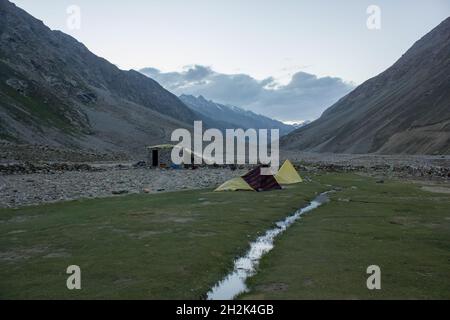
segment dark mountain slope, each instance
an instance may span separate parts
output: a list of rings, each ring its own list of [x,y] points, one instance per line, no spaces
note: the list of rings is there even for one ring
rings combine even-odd
[[[107,61],[91,53],[85,46],[66,34],[58,31],[52,31],[41,22],[6,0],[0,0],[0,138],[28,143],[34,143],[97,149],[104,151],[141,151],[144,145],[167,141],[171,131],[179,127],[190,127],[197,116],[174,95],[164,89],[155,81],[135,71],[122,71]]]
[[[450,154],[450,18],[448,18],[417,42],[391,67],[379,75],[365,82],[324,112],[320,118],[312,123],[291,133],[282,140],[281,146],[289,149],[341,153],[397,153],[420,154]]]

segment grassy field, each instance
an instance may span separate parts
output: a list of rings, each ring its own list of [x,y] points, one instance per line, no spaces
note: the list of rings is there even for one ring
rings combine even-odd
[[[258,274],[248,281],[252,291],[241,298],[274,298],[278,299],[327,298],[450,298],[450,195],[421,191],[417,185],[394,182],[376,184],[374,180],[355,175],[326,174],[311,177],[313,181],[290,187],[284,190],[261,193],[248,192],[214,193],[209,190],[200,190],[148,195],[133,195],[104,199],[74,201],[19,209],[0,209],[0,299],[27,298],[96,299],[104,298],[145,299],[199,299],[232,268],[234,258],[247,250],[248,244],[277,221],[304,205],[318,193],[338,186],[343,189],[333,194],[331,202],[305,216],[277,240],[274,250],[263,258]],[[365,269],[372,264],[380,265],[382,272],[382,290],[375,292],[367,290]],[[82,290],[69,291],[66,287],[66,267],[73,264],[80,265],[82,272]]]
[[[214,193],[209,190],[203,190],[147,195],[133,195],[104,199],[76,201],[12,210],[8,209],[0,210],[0,299],[29,298],[95,299],[100,298],[153,299],[200,299],[231,268],[235,257],[245,252],[249,242],[275,222],[304,205],[318,192],[327,188],[317,183],[309,183],[277,191],[262,193],[250,192]],[[81,266],[82,290],[69,291],[66,287],[66,268],[73,264]]]
[[[375,184],[374,180],[352,175],[330,175],[318,177],[320,182],[342,187],[342,191],[333,194],[331,202],[308,215],[289,229],[276,243],[275,249],[262,259],[259,273],[249,281],[251,292],[240,297],[247,299],[445,299],[450,299],[450,194],[423,192],[417,185],[388,181],[383,184]],[[378,265],[381,269],[381,290],[368,290],[366,286],[367,275],[366,268],[370,265]]]

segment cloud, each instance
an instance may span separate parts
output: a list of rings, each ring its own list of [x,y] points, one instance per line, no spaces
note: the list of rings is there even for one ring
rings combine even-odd
[[[323,111],[343,96],[352,90],[353,86],[339,78],[331,77],[318,77],[312,74],[301,72],[295,73],[289,83],[281,86],[272,76],[260,81],[246,74],[224,74],[216,72],[207,66],[195,65],[186,67],[181,72],[163,72],[154,68],[146,68],[139,71],[154,79],[167,89],[178,95],[185,94],[200,95],[220,103],[239,106],[252,111],[284,121],[295,120],[310,120],[318,118]]]

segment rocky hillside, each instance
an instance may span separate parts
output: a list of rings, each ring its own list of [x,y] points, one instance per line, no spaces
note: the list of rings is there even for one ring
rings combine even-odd
[[[93,54],[82,44],[73,38],[59,31],[52,31],[41,22],[6,0],[0,0],[0,139],[15,142],[95,150],[110,152],[120,151],[131,153],[142,152],[145,145],[167,141],[173,129],[191,126],[197,116],[174,95],[162,88],[158,83],[136,71],[123,71],[107,61]]]
[[[450,18],[448,18],[417,42],[391,67],[379,75],[365,82],[324,112],[320,118],[312,123],[291,133],[282,140],[282,147],[289,149],[322,152],[346,153],[417,154],[450,154]]]
[[[201,96],[196,97],[192,95],[181,95],[179,98],[190,108],[195,112],[199,114],[210,123],[220,129],[230,129],[239,128],[246,129],[250,128],[261,129],[280,129],[280,135],[284,135],[292,131],[294,127],[281,122],[253,112],[234,106],[220,104],[210,100],[208,100]]]

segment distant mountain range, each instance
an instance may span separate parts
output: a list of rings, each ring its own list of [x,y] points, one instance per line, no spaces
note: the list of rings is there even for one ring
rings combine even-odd
[[[298,129],[307,125],[313,121],[308,120],[304,120],[306,121],[297,122],[287,123],[291,126],[295,128],[293,129]]]
[[[105,152],[118,152],[136,155],[144,155],[146,145],[168,142],[172,131],[178,127],[191,129],[195,120],[203,120],[204,127],[229,128],[279,128],[281,134],[289,134],[281,140],[282,148],[323,152],[368,153],[450,153],[450,17],[420,40],[393,66],[378,76],[367,81],[327,110],[319,119],[292,132],[295,127],[237,107],[215,103],[204,98],[185,95],[178,97],[166,90],[155,81],[136,71],[124,71],[92,53],[82,43],[59,31],[52,31],[41,22],[7,0],[0,0],[0,139],[12,142]]]
[[[345,153],[418,154],[450,154],[450,17],[438,26],[413,45],[394,65],[379,75],[365,82],[324,112],[319,119],[291,133],[282,139],[281,146],[287,149],[320,152]]]
[[[293,126],[287,125],[281,122],[253,112],[245,110],[239,107],[220,104],[210,100],[208,100],[201,96],[196,97],[192,95],[182,95],[179,97],[190,109],[199,114],[213,126],[220,129],[228,129],[239,128],[246,129],[250,128],[259,129],[280,129],[280,136],[289,133],[296,128]]]

